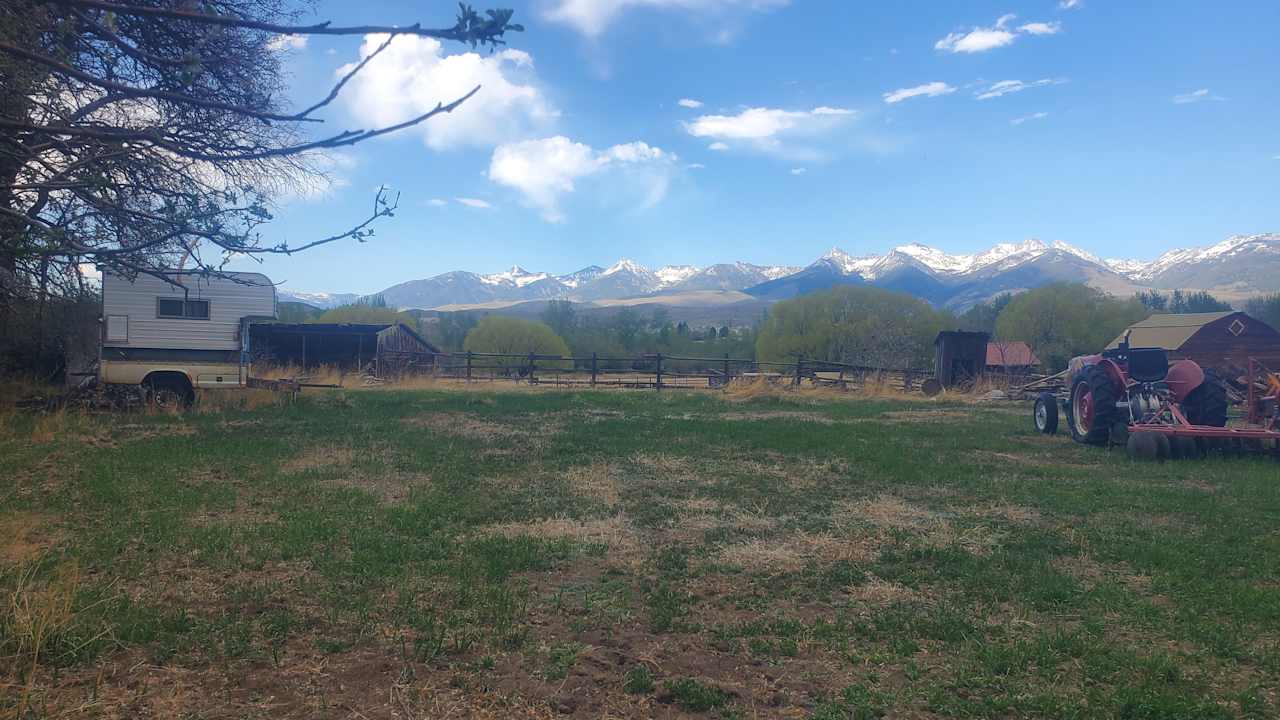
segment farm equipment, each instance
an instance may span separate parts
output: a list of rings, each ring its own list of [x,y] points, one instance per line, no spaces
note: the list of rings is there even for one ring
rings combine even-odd
[[[1063,384],[1058,392],[1041,391],[1034,404],[1034,419],[1037,430],[1048,435],[1057,432],[1060,409],[1074,441],[1101,446],[1124,444],[1135,459],[1193,458],[1215,448],[1272,452],[1280,460],[1280,412],[1275,409],[1280,392],[1280,378],[1266,372],[1264,384],[1254,380],[1261,366],[1251,360],[1248,381],[1250,392],[1245,426],[1227,426],[1228,399],[1225,382],[1211,369],[1204,369],[1192,360],[1181,360],[1171,364],[1163,348],[1130,348],[1127,337],[1117,349],[1071,359]]]

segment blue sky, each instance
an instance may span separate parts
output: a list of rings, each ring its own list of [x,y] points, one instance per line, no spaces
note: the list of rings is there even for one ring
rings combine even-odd
[[[494,272],[516,265],[559,273],[629,257],[651,266],[742,260],[764,264],[806,264],[834,245],[859,255],[917,241],[957,254],[1033,237],[1067,242],[1106,257],[1151,258],[1173,247],[1214,243],[1227,235],[1280,230],[1280,43],[1280,2],[1116,2],[1109,0],[1003,2],[738,0],[505,0],[528,30],[498,54],[400,37],[353,82],[327,115],[326,130],[366,127],[401,119],[478,82],[483,90],[453,116],[330,156],[332,187],[283,198],[264,239],[299,243],[339,230],[368,212],[376,188],[383,183],[401,193],[400,210],[366,244],[343,242],[258,266],[293,289],[366,292],[455,269]],[[371,40],[312,37],[285,50],[297,103],[323,97],[340,66],[358,61]],[[341,23],[451,25],[455,3],[367,1],[318,3],[315,17]]]

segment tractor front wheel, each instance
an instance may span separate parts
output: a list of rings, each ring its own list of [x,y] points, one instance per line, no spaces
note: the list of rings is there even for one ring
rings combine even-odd
[[[1079,443],[1106,446],[1110,439],[1112,425],[1120,419],[1116,405],[1119,392],[1106,370],[1097,364],[1086,368],[1072,386],[1069,405],[1069,424],[1073,440]]]
[[[1034,409],[1034,420],[1037,431],[1043,434],[1051,435],[1057,432],[1059,419],[1057,399],[1052,393],[1043,392],[1036,398]]]

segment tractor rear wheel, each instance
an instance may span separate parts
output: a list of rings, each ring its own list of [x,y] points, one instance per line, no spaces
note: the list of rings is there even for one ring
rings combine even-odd
[[[1222,427],[1226,426],[1228,402],[1225,385],[1213,369],[1205,369],[1203,382],[1186,396],[1182,404],[1182,410],[1188,421],[1195,425]]]
[[[1059,417],[1057,399],[1052,393],[1042,391],[1036,399],[1034,409],[1034,420],[1037,431],[1043,434],[1051,435],[1057,432]]]
[[[1073,440],[1079,443],[1106,446],[1110,439],[1112,425],[1120,419],[1116,405],[1120,391],[1115,385],[1111,377],[1102,366],[1094,365],[1086,368],[1073,385],[1070,396],[1068,420]]]

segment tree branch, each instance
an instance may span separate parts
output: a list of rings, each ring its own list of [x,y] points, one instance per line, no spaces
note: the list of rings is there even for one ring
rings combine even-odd
[[[182,10],[132,5],[104,0],[46,0],[51,3],[91,8],[124,15],[156,17],[229,27],[234,27],[287,35],[324,35],[407,34],[475,44],[503,44],[501,38],[506,31],[523,32],[523,26],[509,23],[511,11],[489,11],[490,20],[485,21],[464,4],[455,27],[438,29],[423,28],[419,22],[408,26],[379,26],[375,25],[335,27],[329,22],[312,25],[287,25],[251,20],[232,16],[212,15]]]

